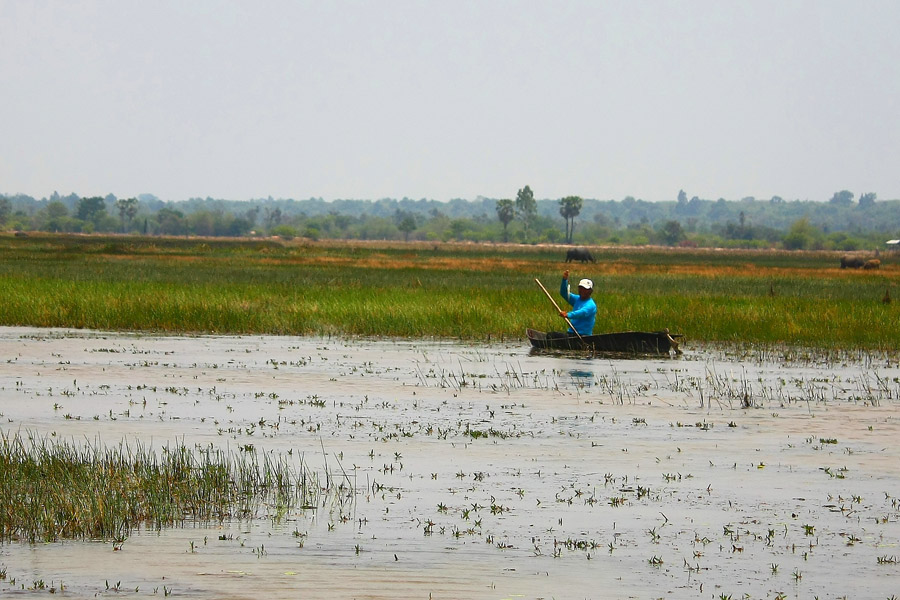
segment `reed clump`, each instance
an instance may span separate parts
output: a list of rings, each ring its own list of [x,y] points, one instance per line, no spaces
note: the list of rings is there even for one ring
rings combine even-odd
[[[98,442],[84,444],[4,433],[0,439],[0,540],[51,541],[62,539],[124,540],[133,530],[142,527],[160,529],[185,523],[253,519],[265,511],[281,514],[293,507],[315,508],[325,495],[338,491],[320,488],[317,476],[302,462],[294,466],[283,458],[259,457],[255,451],[233,455],[214,448],[193,449],[183,445],[168,446],[156,453],[138,443],[106,447]]]

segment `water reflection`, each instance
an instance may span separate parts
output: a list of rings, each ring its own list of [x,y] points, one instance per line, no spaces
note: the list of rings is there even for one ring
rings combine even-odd
[[[576,384],[580,386],[592,386],[595,382],[595,375],[593,371],[580,369],[573,369],[568,371],[568,373]]]
[[[606,352],[587,350],[566,350],[539,348],[531,347],[528,354],[533,357],[540,356],[547,356],[564,358],[587,359],[626,360],[636,360],[645,361],[651,359],[674,360],[682,358],[682,354],[667,353],[655,354],[627,352]]]

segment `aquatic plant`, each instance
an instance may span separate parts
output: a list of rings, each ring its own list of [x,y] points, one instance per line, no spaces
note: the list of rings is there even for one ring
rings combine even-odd
[[[167,446],[157,453],[138,442],[108,448],[98,442],[81,445],[65,441],[3,433],[0,441],[0,540],[48,541],[68,538],[83,539],[124,540],[138,526],[159,529],[192,521],[200,522],[251,519],[268,510],[281,515],[287,508],[314,509],[326,500],[341,496],[352,499],[352,490],[345,480],[322,487],[317,476],[301,461],[292,465],[286,458],[257,453],[229,454],[211,447],[192,448],[182,445]]]
[[[522,338],[526,327],[549,329],[562,327],[558,317],[534,285],[535,275],[547,281],[557,280],[563,267],[559,248],[363,243],[280,244],[246,240],[219,244],[190,239],[128,238],[50,235],[24,239],[0,236],[0,324],[147,331],[340,335],[433,336],[472,339]],[[846,349],[892,349],[900,335],[897,303],[882,303],[885,285],[895,285],[900,271],[888,264],[878,272],[852,273],[835,267],[835,257],[827,253],[721,252],[604,249],[603,260],[582,270],[595,281],[600,306],[595,331],[672,329],[694,341],[749,342]],[[507,310],[509,298],[515,298],[515,310]]]

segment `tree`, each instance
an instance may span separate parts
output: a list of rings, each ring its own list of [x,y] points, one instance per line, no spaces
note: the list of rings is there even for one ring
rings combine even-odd
[[[64,204],[60,201],[56,200],[49,203],[46,208],[46,212],[49,219],[56,219],[63,218],[68,216],[68,210]]]
[[[95,223],[106,214],[106,206],[103,197],[91,197],[89,198],[81,198],[78,203],[75,216],[79,219]]]
[[[412,213],[398,210],[395,215],[395,219],[397,223],[397,227],[404,235],[404,241],[408,241],[409,234],[416,229],[417,225],[415,217]]]
[[[207,236],[211,236],[215,235],[216,225],[216,215],[212,212],[208,210],[200,210],[194,212],[187,216],[186,221],[189,228],[190,232],[196,235]]]
[[[663,224],[660,230],[660,236],[663,242],[668,245],[673,246],[686,239],[686,235],[679,221],[669,220]]]
[[[516,207],[516,211],[519,217],[523,222],[526,240],[527,242],[530,227],[537,215],[537,206],[533,192],[527,184],[526,186],[518,191],[515,203]]]
[[[225,229],[225,234],[233,237],[246,236],[250,231],[253,225],[249,220],[243,217],[236,217],[226,224]]]
[[[858,203],[859,207],[865,207],[874,205],[877,197],[877,193],[864,193],[860,195]]]
[[[808,249],[812,247],[818,234],[814,226],[812,226],[807,218],[803,217],[793,222],[788,232],[783,239],[784,248],[789,250]]]
[[[257,219],[259,215],[260,211],[260,206],[254,206],[246,211],[244,217],[250,224],[251,228],[255,227]]]
[[[282,213],[281,209],[277,207],[273,209],[267,206],[265,209],[265,220],[267,228],[270,230],[280,224],[282,220]]]
[[[574,228],[574,221],[576,216],[580,213],[583,203],[582,197],[574,196],[569,196],[559,200],[560,209],[559,209],[561,216],[563,216],[566,222],[566,231],[565,238],[567,243],[571,244],[573,240]]]
[[[119,211],[122,224],[122,228],[123,232],[127,231],[127,226],[137,213],[138,209],[138,202],[136,198],[130,198],[126,199],[120,199],[115,202],[115,206]]]
[[[184,215],[181,211],[166,207],[164,207],[157,212],[156,217],[159,227],[159,233],[166,235],[181,235],[186,233],[186,225]]]
[[[510,199],[502,199],[497,201],[496,206],[496,211],[499,219],[503,226],[503,230],[504,242],[508,242],[508,233],[507,229],[508,225],[513,219],[515,215],[515,207],[513,201]]]
[[[466,236],[466,232],[470,230],[471,221],[467,219],[453,219],[450,224],[449,231],[453,239],[458,240],[464,240]]]
[[[849,205],[853,203],[854,194],[847,190],[843,190],[835,193],[830,200],[830,203],[845,206]]]
[[[0,197],[0,222],[4,222],[9,215],[11,214],[12,210],[12,205],[10,201],[5,197]]]

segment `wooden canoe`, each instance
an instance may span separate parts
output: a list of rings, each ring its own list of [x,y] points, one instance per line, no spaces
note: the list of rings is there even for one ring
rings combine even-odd
[[[610,353],[636,355],[668,355],[673,351],[677,354],[681,354],[678,343],[675,338],[683,337],[679,334],[670,334],[667,330],[654,332],[617,332],[578,337],[577,336],[549,337],[546,333],[529,328],[526,332],[533,348],[565,351],[569,350],[588,351],[596,353]]]

